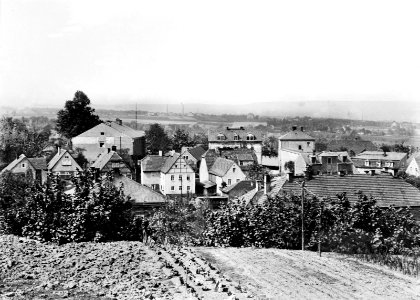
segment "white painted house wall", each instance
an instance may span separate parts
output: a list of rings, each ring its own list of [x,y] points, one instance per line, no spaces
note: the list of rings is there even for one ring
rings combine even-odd
[[[407,168],[406,173],[409,175],[416,176],[416,177],[420,176],[420,168],[416,160],[417,159],[412,159],[410,163]]]
[[[193,170],[186,162],[181,156],[178,159],[168,172],[168,173],[161,172],[160,178],[161,180],[161,192],[166,195],[171,194],[195,194],[195,174]],[[181,175],[182,181],[180,178]]]

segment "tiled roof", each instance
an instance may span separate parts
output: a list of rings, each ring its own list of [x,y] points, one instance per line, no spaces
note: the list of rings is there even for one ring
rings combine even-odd
[[[211,141],[215,142],[237,142],[241,141],[250,142],[261,142],[263,137],[263,133],[260,131],[255,130],[251,129],[241,129],[237,128],[235,129],[231,128],[233,129],[226,129],[215,131],[213,131],[209,132],[208,139],[211,143]],[[224,135],[226,139],[224,140],[218,140],[217,138],[218,134],[222,134]],[[248,133],[249,134],[251,134],[255,136],[255,140],[247,140]],[[235,136],[238,136],[237,140],[236,141]]]
[[[226,150],[220,150],[220,154],[222,158],[223,157],[227,159],[231,159],[237,161],[253,161],[258,162],[256,155],[254,150],[245,148],[236,148],[238,149]]]
[[[377,150],[377,148],[371,141],[359,140],[335,140],[328,143],[327,148],[330,151],[338,151],[342,149],[347,149],[347,151],[351,151],[351,150],[356,154],[358,154],[366,150],[371,151]]]
[[[161,173],[162,172],[166,174],[172,167],[173,166],[180,156],[181,155],[177,153],[173,153],[175,154],[171,157],[168,157],[163,165],[161,169]]]
[[[386,152],[385,156],[383,151],[365,151],[355,156],[354,159],[371,159],[384,160],[388,160],[399,161],[408,155],[406,153],[396,152]]]
[[[141,163],[141,167],[143,172],[160,172],[168,157],[165,157],[157,155],[149,155],[142,159]]]
[[[47,166],[48,169],[52,169],[65,153],[69,151],[61,149],[59,153],[57,152],[54,156],[50,161]]]
[[[196,146],[198,147],[191,148],[188,150],[187,151],[197,160],[201,160],[201,156],[207,151],[201,146]]]
[[[124,125],[119,125],[118,123],[112,122],[107,122],[105,123],[101,123],[86,131],[77,136],[78,137],[98,137],[99,132],[103,132],[108,136],[119,136],[124,135],[133,138],[141,137],[145,136],[145,132],[143,131],[136,130]]]
[[[28,158],[29,161],[33,167],[37,170],[46,170],[47,168],[46,158]]]
[[[161,194],[148,187],[141,184],[127,177],[123,176],[117,176],[113,178],[113,182],[116,187],[120,187],[121,183],[123,184],[123,190],[125,195],[130,197],[136,203],[165,203],[165,197]]]
[[[122,161],[122,159],[117,152],[113,151],[111,151],[102,153],[101,154],[91,166],[92,168],[96,168],[100,170],[103,169],[110,160],[117,161]]]
[[[258,192],[256,189],[252,189],[254,190],[251,190],[245,194],[239,197],[239,201],[244,202],[245,202],[245,205],[248,205],[254,198]]]
[[[361,191],[368,196],[373,196],[376,200],[378,205],[382,207],[387,207],[393,205],[397,207],[414,206],[420,206],[420,191],[402,179],[393,177],[389,175],[348,175],[344,176],[315,176],[310,180],[305,183],[306,189],[312,193],[320,197],[329,197],[334,198],[337,194],[346,193],[350,202],[355,202],[358,198],[357,192]],[[301,193],[301,188],[298,183],[285,181],[282,190],[288,192]]]
[[[306,133],[300,130],[294,130],[287,133],[280,137],[279,136],[279,140],[302,140],[307,141],[307,140],[311,141],[315,141],[315,138],[314,138],[310,136]]]
[[[209,173],[220,177],[225,175],[234,163],[234,161],[227,159],[219,157],[217,157],[210,169],[209,172]]]
[[[126,135],[132,138],[136,138],[145,136],[145,132],[144,131],[136,130],[132,128],[125,125],[119,125],[118,123],[114,122],[108,122],[109,126]]]
[[[226,187],[222,189],[222,192],[228,194],[231,192],[241,192],[244,194],[248,192],[249,190],[254,189],[255,189],[256,184],[255,181],[249,180],[243,180],[231,185]]]
[[[27,157],[23,154],[22,153],[19,157],[14,160],[1,171],[2,174],[3,172],[12,170],[15,166],[19,164],[22,160],[26,158]]]

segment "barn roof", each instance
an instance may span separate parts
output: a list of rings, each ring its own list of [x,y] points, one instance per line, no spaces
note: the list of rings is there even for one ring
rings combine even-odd
[[[168,157],[164,157],[159,155],[149,155],[142,159],[141,163],[141,167],[143,172],[160,172]]]
[[[220,177],[225,175],[232,166],[234,163],[234,161],[227,159],[219,157],[217,157],[214,162],[209,171],[209,173]]]

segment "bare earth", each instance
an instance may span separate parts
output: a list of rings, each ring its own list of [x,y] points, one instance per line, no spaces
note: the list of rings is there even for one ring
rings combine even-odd
[[[420,299],[420,280],[412,277],[406,276],[390,270],[384,267],[358,261],[352,258],[332,253],[326,253],[320,258],[317,253],[274,249],[228,248],[196,248],[197,253],[207,260],[213,263],[225,274],[245,287],[260,299]]]

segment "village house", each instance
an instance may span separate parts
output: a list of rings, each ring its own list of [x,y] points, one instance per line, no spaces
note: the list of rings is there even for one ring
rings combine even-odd
[[[47,166],[45,158],[29,158],[22,154],[21,155],[4,168],[0,173],[1,175],[7,171],[17,175],[27,176],[31,176],[32,179],[37,181],[40,183],[44,183],[47,178]]]
[[[327,146],[327,151],[346,151],[351,155],[349,156],[354,156],[361,153],[365,151],[378,151],[378,147],[371,141],[361,140],[359,137],[352,139],[334,140],[328,143]]]
[[[302,126],[298,131],[297,126],[293,126],[291,131],[285,134],[279,138],[279,148],[278,152],[279,164],[279,169],[282,175],[286,173],[286,172],[291,171],[285,168],[285,164],[290,161],[294,163],[294,169],[295,175],[303,175],[306,169],[307,163],[306,165],[305,159],[307,155],[314,153],[315,149],[315,139],[304,132]],[[302,154],[307,154],[303,156]]]
[[[220,149],[220,157],[223,157],[227,159],[233,160],[241,169],[246,175],[249,170],[254,163],[258,164],[258,160],[256,155],[254,151],[252,149],[242,148],[238,148],[236,149],[228,150],[224,149]]]
[[[240,168],[234,161],[220,157],[210,156],[203,156],[202,161],[200,165],[200,170],[199,174],[200,180],[201,185],[203,185],[205,190],[204,193],[210,194],[209,189],[215,189],[214,192],[221,196],[222,192],[220,189],[233,184],[245,180],[246,176]]]
[[[256,181],[252,180],[243,180],[236,183],[221,189],[222,193],[223,196],[227,196],[229,200],[237,198],[247,193],[252,190],[258,190],[258,184]]]
[[[78,171],[82,171],[82,169],[69,152],[60,148],[58,148],[56,155],[51,159],[47,166],[48,171],[56,175],[59,175],[61,179],[65,180],[69,180],[71,177],[76,175]]]
[[[317,175],[334,175],[341,174],[341,175],[354,173],[354,165],[348,153],[344,151],[339,152],[324,152],[317,154],[315,154],[304,156],[308,158],[306,162],[308,166],[311,166],[311,170],[312,174]]]
[[[167,157],[163,157],[162,155],[149,155],[145,157],[140,161],[140,180],[141,184],[149,187],[156,191],[160,191],[161,181],[161,170],[166,161]]]
[[[91,166],[92,169],[99,175],[103,175],[111,172],[115,175],[122,175],[132,179],[132,173],[129,167],[117,152],[112,151],[108,148],[106,151],[101,154]]]
[[[122,124],[121,119],[116,119],[116,121],[107,121],[96,126],[88,130],[73,138],[72,141],[73,149],[81,148],[84,155],[91,165],[108,147],[113,151],[122,150],[127,150],[129,155],[132,156],[134,161],[137,161],[145,156],[146,152],[145,134],[144,131],[136,130]]]
[[[262,141],[263,137],[261,132],[254,130],[248,130],[243,127],[239,127],[235,128],[226,127],[226,129],[217,131],[209,132],[208,141],[209,149],[214,149],[218,151],[222,149],[226,149],[245,148],[254,150],[257,157],[258,163],[261,163],[262,149]]]
[[[192,147],[182,147],[181,152],[182,157],[186,160],[189,165],[197,172],[198,172],[200,163],[201,161],[201,156],[207,151],[202,147],[204,146],[198,145],[200,146]]]
[[[420,175],[420,154],[418,153],[410,157],[406,171],[407,174],[413,176],[419,177]]]
[[[391,174],[395,176],[400,169],[403,170],[405,169],[407,161],[407,153],[393,152],[371,151],[365,151],[356,156],[352,158],[356,169],[360,174],[367,173],[375,173],[386,172]]]
[[[165,195],[184,194],[195,194],[195,172],[183,157],[179,153],[174,153],[173,157],[168,157],[163,165],[161,169],[160,191]]]

